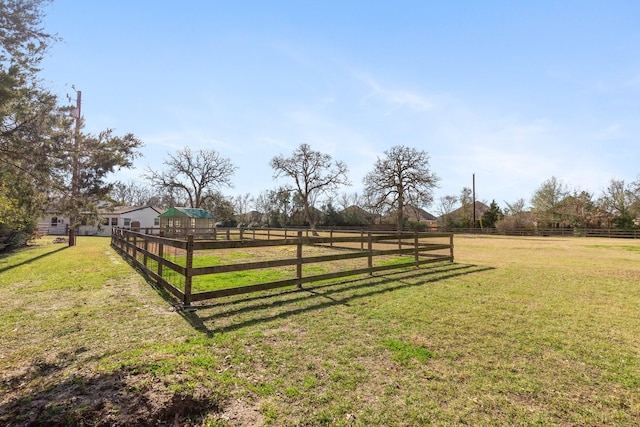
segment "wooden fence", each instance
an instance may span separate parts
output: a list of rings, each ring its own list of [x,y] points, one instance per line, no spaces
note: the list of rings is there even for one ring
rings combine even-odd
[[[546,236],[569,237],[592,237],[615,238],[631,238],[635,239],[640,238],[640,229],[627,229],[581,228],[520,228],[505,230],[499,230],[495,228],[451,228],[446,230],[455,234],[484,234],[495,235],[518,236]]]
[[[231,229],[220,231],[201,240],[190,235],[185,239],[170,238],[113,227],[111,245],[122,256],[187,306],[194,302],[234,295],[303,284],[396,269],[416,267],[435,262],[454,262],[453,233],[380,233],[360,231],[354,232],[329,230],[315,233],[309,230],[271,229],[257,229],[253,230]],[[254,270],[279,269],[285,267],[292,269],[291,278],[229,287],[225,286],[210,290],[193,290],[194,279],[237,272],[245,272]],[[287,258],[256,261],[249,254],[243,262],[228,262],[216,265],[206,265],[207,256],[220,255],[234,251],[259,251],[261,248],[280,249],[284,254],[291,253]],[[348,265],[339,265],[337,270],[315,274],[309,266],[315,264],[317,269],[338,261]],[[364,265],[353,267],[352,262],[360,258]]]

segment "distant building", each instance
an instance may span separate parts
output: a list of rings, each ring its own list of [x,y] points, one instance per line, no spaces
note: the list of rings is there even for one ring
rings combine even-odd
[[[142,230],[154,228],[158,228],[159,224],[158,216],[161,212],[157,208],[150,206],[120,206],[120,207],[98,209],[100,221],[99,225],[85,224],[78,227],[77,235],[106,236],[110,236],[112,227],[117,227],[129,229]],[[47,211],[44,217],[39,220],[38,227],[38,233],[44,235],[68,235],[70,219],[54,211]]]

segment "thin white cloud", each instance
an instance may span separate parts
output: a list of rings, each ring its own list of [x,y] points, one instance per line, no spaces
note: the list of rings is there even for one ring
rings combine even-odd
[[[424,112],[429,111],[435,108],[434,102],[421,94],[417,92],[404,89],[393,89],[384,86],[371,76],[362,74],[356,74],[356,78],[366,85],[370,91],[365,99],[371,99],[380,100],[391,106],[391,110],[387,113],[392,113],[403,107],[415,112]]]

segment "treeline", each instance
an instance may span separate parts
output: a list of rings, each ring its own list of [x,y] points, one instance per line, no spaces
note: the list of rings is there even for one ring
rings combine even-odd
[[[412,224],[419,226],[422,213],[427,213],[418,207],[431,204],[438,177],[430,170],[428,153],[411,147],[395,146],[386,150],[363,180],[364,190],[363,195],[337,191],[349,185],[348,168],[344,162],[333,160],[330,155],[313,150],[308,144],[302,144],[289,155],[275,155],[270,162],[274,178],[281,178],[289,182],[255,195],[249,194],[225,197],[220,188],[230,186],[236,169],[229,159],[223,157],[213,150],[191,150],[188,146],[175,153],[168,153],[162,170],[147,169],[142,182],[116,183],[111,194],[112,203],[126,205],[150,205],[162,208],[181,206],[206,209],[214,214],[222,225],[268,226],[272,227],[307,226],[313,229],[317,226],[370,226],[385,220],[400,230]]]
[[[532,228],[542,228],[622,229],[626,230],[640,228],[640,178],[630,183],[619,179],[611,179],[599,195],[579,189],[571,190],[568,185],[555,177],[551,177],[542,183],[534,192],[528,202],[522,198],[501,207],[493,200],[489,206],[483,203],[476,205],[476,223],[473,222],[473,206],[470,189],[464,188],[459,196],[450,195],[439,198],[440,226],[444,228],[496,228],[501,231]]]

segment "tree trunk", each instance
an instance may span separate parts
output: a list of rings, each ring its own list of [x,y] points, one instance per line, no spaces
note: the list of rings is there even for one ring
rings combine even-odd
[[[70,223],[68,227],[68,246],[71,247],[76,245],[76,241],[75,224],[76,219],[77,218],[74,217],[70,218]]]

